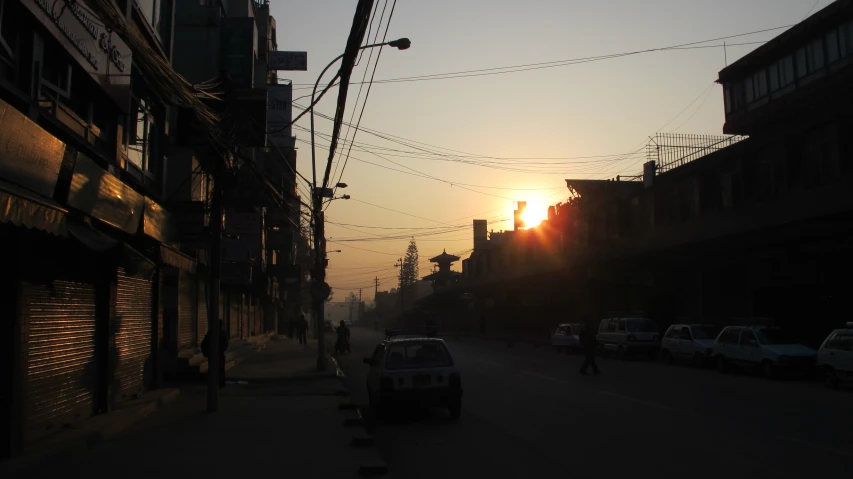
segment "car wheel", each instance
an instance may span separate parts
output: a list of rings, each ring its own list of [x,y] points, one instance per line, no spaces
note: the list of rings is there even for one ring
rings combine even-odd
[[[657,358],[658,352],[656,349],[650,349],[648,352],[648,359],[653,361]]]
[[[693,363],[694,367],[701,369],[704,365],[704,358],[702,354],[700,353],[695,353],[693,357]]]
[[[673,360],[671,352],[668,350],[662,350],[661,353],[661,360],[667,364],[672,364]]]
[[[716,364],[717,370],[721,373],[726,373],[728,369],[728,367],[727,360],[722,356],[717,356],[716,360]]]
[[[831,367],[827,367],[824,373],[824,383],[827,388],[832,389],[838,389],[840,381],[839,380],[837,374]]]
[[[762,368],[765,379],[776,379],[778,375],[776,366],[770,361],[765,360],[762,364]]]
[[[456,399],[451,401],[448,407],[449,414],[452,419],[457,420],[461,417],[461,399]]]

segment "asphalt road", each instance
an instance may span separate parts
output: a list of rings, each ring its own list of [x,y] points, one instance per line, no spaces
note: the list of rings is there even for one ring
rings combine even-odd
[[[828,391],[818,382],[787,380],[771,381],[747,374],[721,374],[712,369],[699,370],[688,365],[667,365],[646,360],[626,361],[599,359],[602,375],[579,376],[578,370],[583,358],[527,345],[508,346],[504,343],[472,339],[446,340],[462,372],[464,395],[462,419],[452,422],[444,409],[413,410],[380,419],[366,415],[383,458],[388,462],[393,478],[539,477],[574,474],[586,477],[683,477],[733,478],[746,477],[801,478],[806,477],[853,478],[853,391]],[[370,356],[383,334],[356,327],[352,335],[352,354],[339,358],[356,404],[367,406],[365,383],[368,366],[361,359]]]

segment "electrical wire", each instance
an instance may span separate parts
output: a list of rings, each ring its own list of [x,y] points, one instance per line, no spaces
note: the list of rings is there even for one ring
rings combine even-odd
[[[469,70],[421,75],[381,80],[375,80],[375,83],[393,83],[413,81],[422,81],[472,77],[512,73],[565,66],[649,53],[672,50],[686,50],[713,47],[723,47],[724,45],[701,46],[701,44],[764,33],[789,28],[794,25],[785,25],[776,27],[709,39],[661,47],[617,53],[552,61]],[[294,84],[294,88],[299,86],[310,87],[306,84]],[[748,42],[754,45],[761,42]]]
[[[370,93],[383,48],[381,45],[378,50],[376,59],[368,86],[359,116],[354,129],[352,141],[354,142],[356,136],[359,130],[359,128]],[[396,6],[397,0],[394,0],[392,6],[385,29],[383,36],[382,43],[386,42],[387,36]],[[352,144],[351,142],[340,173],[338,183],[341,181],[349,159],[352,148]],[[383,16],[384,14],[384,7],[383,9]]]

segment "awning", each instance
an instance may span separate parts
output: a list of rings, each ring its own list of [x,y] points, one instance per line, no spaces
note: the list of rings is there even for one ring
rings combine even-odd
[[[193,258],[183,253],[164,244],[160,244],[160,257],[163,263],[194,274],[196,270],[196,263]]]
[[[114,249],[119,243],[119,241],[106,234],[99,231],[85,223],[72,219],[67,222],[67,228],[70,236],[76,239],[88,249],[95,252],[105,252]]]
[[[42,197],[25,189],[6,182],[0,181],[0,222],[9,223],[26,228],[40,230],[58,236],[67,236],[66,221],[67,210],[57,203],[50,199]]]

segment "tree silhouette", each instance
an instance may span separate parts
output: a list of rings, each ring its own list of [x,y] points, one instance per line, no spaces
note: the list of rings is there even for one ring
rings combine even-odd
[[[410,304],[413,294],[415,285],[419,279],[419,259],[417,245],[413,238],[407,247],[407,251],[402,264],[399,275],[399,290],[402,298],[403,304]]]

